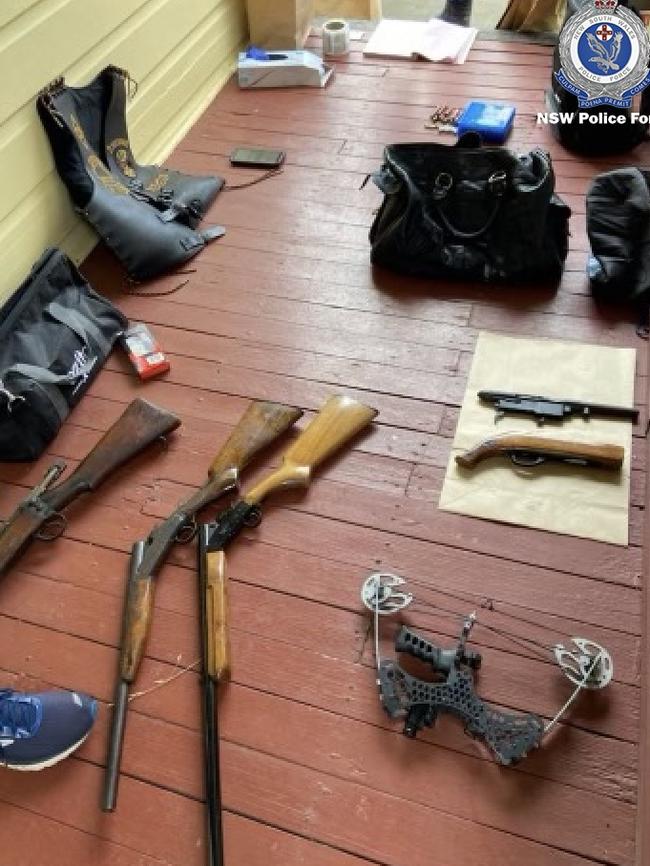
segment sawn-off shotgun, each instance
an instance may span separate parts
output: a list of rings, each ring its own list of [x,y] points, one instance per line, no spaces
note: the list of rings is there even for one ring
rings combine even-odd
[[[261,518],[260,505],[265,498],[276,491],[293,487],[308,487],[314,470],[329,457],[352,439],[373,421],[378,412],[346,396],[334,396],[328,400],[317,415],[284,454],[280,467],[262,479],[237,502],[219,515],[214,523],[202,526],[199,532],[200,613],[203,651],[203,709],[205,752],[205,780],[208,817],[208,863],[212,866],[223,866],[223,843],[219,762],[217,695],[218,684],[229,677],[230,671],[227,589],[224,548],[247,526],[255,526]]]
[[[155,578],[174,542],[191,540],[194,517],[207,505],[237,487],[240,471],[259,453],[289,429],[302,414],[301,410],[281,404],[259,401],[251,404],[210,466],[206,483],[191,496],[177,507],[173,513],[154,528],[144,542],[136,542],[133,547],[125,600],[120,655],[104,787],[101,805],[103,811],[113,811],[116,805],[121,757],[130,685],[134,682],[143,656],[152,618],[154,602]]]
[[[612,444],[592,444],[519,434],[506,434],[485,439],[473,448],[455,457],[456,463],[463,468],[472,469],[485,460],[497,456],[506,456],[515,465],[526,468],[536,466],[549,461],[569,464],[581,467],[591,467],[613,471],[621,469],[624,458],[624,447]]]
[[[114,471],[154,442],[164,437],[180,425],[180,419],[171,413],[143,399],[135,399],[71,474],[64,481],[52,486],[67,466],[63,461],[55,462],[49,469],[44,478],[17,507],[12,515],[0,530],[0,576],[35,536],[49,542],[63,533],[67,522],[62,510],[80,495],[96,489]]]

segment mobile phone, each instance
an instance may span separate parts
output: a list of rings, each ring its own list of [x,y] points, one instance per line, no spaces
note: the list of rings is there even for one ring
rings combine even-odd
[[[284,162],[285,156],[285,152],[281,150],[253,147],[236,147],[230,155],[230,163],[234,166],[271,168],[277,168]]]

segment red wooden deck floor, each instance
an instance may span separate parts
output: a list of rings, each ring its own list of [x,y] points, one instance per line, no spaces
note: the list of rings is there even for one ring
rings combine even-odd
[[[86,266],[97,287],[113,295],[132,319],[151,323],[172,361],[166,380],[140,386],[119,356],[112,358],[45,457],[34,467],[1,466],[3,512],[8,512],[55,454],[75,464],[134,396],[142,395],[182,415],[183,424],[164,453],[148,454],[70,512],[69,530],[54,545],[35,544],[0,585],[1,680],[25,688],[44,684],[88,690],[103,704],[95,732],[75,757],[40,775],[0,772],[0,863],[4,866],[199,866],[205,861],[198,678],[195,669],[132,702],[117,813],[107,817],[98,808],[129,545],[205,477],[207,465],[252,397],[290,402],[312,412],[333,392],[345,391],[380,409],[377,428],[324,470],[307,493],[275,497],[262,524],[230,549],[234,680],[222,695],[222,767],[228,866],[522,866],[628,865],[643,858],[636,834],[641,716],[648,692],[641,687],[643,612],[641,585],[645,484],[646,346],[635,337],[633,315],[595,307],[585,279],[584,195],[592,175],[614,163],[643,162],[645,151],[611,161],[573,158],[534,124],[549,77],[551,49],[518,43],[479,43],[463,68],[367,60],[355,49],[326,90],[240,92],[231,81],[169,160],[182,169],[223,173],[233,184],[256,174],[229,169],[227,155],[236,143],[282,147],[289,154],[282,176],[219,196],[208,218],[227,225],[227,235],[196,258],[184,289],[162,298],[124,295],[118,270],[100,250]],[[634,443],[630,547],[625,549],[440,513],[436,504],[476,336],[480,329],[635,347],[638,351],[637,400],[643,410]],[[612,648],[617,678],[606,694],[579,703],[553,741],[513,771],[498,769],[449,717],[413,743],[385,718],[376,696],[367,624],[357,599],[361,580],[379,565],[424,582],[435,590],[484,594],[542,624],[515,628],[550,642],[574,633],[590,635]],[[559,191],[574,209],[570,256],[560,291],[429,284],[370,270],[366,232],[381,197],[363,178],[378,165],[384,143],[427,138],[422,124],[435,103],[461,103],[471,96],[511,99],[519,109],[515,145],[545,144],[554,155]],[[198,658],[194,549],[177,548],[160,576],[154,627],[137,688],[146,690]],[[479,693],[498,705],[551,717],[568,695],[568,685],[551,664],[476,627],[473,643],[485,652]],[[445,642],[459,631],[453,617],[412,615],[410,620]],[[162,291],[180,281],[173,276],[146,287]]]

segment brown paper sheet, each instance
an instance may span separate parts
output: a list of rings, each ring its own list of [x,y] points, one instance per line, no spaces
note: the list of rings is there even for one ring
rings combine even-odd
[[[625,420],[590,417],[589,421],[577,416],[560,424],[548,423],[540,428],[531,417],[507,415],[495,422],[494,408],[477,400],[477,391],[485,389],[515,392],[626,406],[633,406],[636,350],[558,341],[520,339],[489,333],[480,333],[478,340],[439,504],[442,510],[622,545],[628,544],[630,467],[632,424]],[[514,467],[506,457],[487,460],[472,471],[459,468],[453,457],[496,433],[526,433],[596,444],[609,443],[625,447],[625,461],[620,474],[550,463],[524,471]]]

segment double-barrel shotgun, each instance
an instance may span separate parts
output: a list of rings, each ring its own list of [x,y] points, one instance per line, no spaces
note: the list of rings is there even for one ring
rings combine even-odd
[[[302,414],[301,410],[285,405],[268,402],[254,402],[248,408],[210,466],[205,484],[175,509],[173,513],[154,528],[145,541],[136,542],[133,546],[125,599],[120,653],[104,788],[101,806],[104,811],[113,811],[116,805],[120,765],[130,685],[134,682],[143,656],[151,622],[154,602],[155,578],[169,551],[175,542],[191,541],[196,528],[195,515],[212,502],[237,487],[240,471],[260,452],[291,427]]]
[[[223,866],[223,839],[221,815],[217,697],[218,685],[230,675],[227,591],[224,548],[246,527],[256,525],[261,518],[261,502],[276,490],[293,487],[308,487],[313,470],[370,424],[378,412],[345,396],[336,396],[329,399],[317,415],[284,454],[280,467],[263,478],[238,501],[218,516],[214,523],[201,526],[199,533],[200,612],[203,652],[203,706],[205,757],[205,777],[208,818],[208,863],[212,866]]]
[[[67,524],[63,509],[79,496],[96,489],[111,473],[155,441],[163,438],[180,425],[180,418],[142,399],[135,399],[71,474],[60,483],[54,484],[66,468],[65,462],[57,461],[48,470],[43,479],[18,506],[0,530],[0,575],[4,572],[34,537],[47,541],[53,540],[62,534]]]

